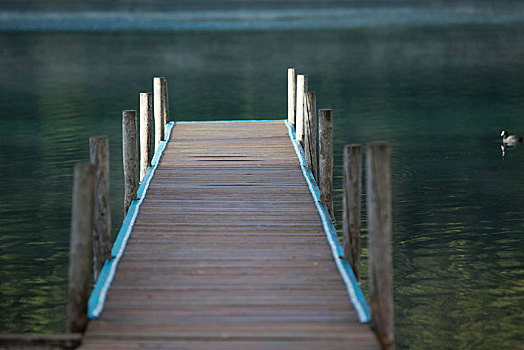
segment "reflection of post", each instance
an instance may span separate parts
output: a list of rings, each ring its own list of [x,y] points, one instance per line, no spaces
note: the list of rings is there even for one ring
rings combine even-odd
[[[165,119],[164,114],[165,110],[164,109],[163,78],[164,77],[154,77],[153,82],[153,88],[154,110],[155,138],[154,153],[156,151],[161,141],[164,140],[164,125]]]
[[[165,130],[165,126],[169,123],[170,119],[169,112],[169,104],[168,91],[167,82],[166,78],[162,78],[162,85],[163,105],[164,114],[163,112],[164,120],[163,119],[164,130],[164,141],[166,137]]]
[[[332,109],[320,109],[319,112],[319,181],[320,201],[326,205],[333,220],[334,217],[333,212],[333,187],[332,183],[333,179],[333,130]]]
[[[317,170],[317,125],[316,102],[316,96],[315,92],[307,92],[306,97],[305,125],[304,144],[305,159],[306,167],[310,169],[315,179],[318,179]]]
[[[124,218],[127,214],[127,212],[132,201],[136,199],[137,193],[137,186],[138,182],[137,179],[138,163],[137,140],[137,124],[136,111],[132,110],[125,110],[122,114],[123,119],[122,122],[123,156],[124,182]]]
[[[368,246],[369,259],[369,277],[371,308],[371,316],[372,326],[375,330],[382,345],[383,349],[394,349],[393,303],[392,290],[392,265],[391,226],[391,199],[390,146],[381,143],[367,145],[366,160],[367,195]]]
[[[344,257],[348,260],[357,280],[360,280],[360,245],[361,223],[360,217],[361,213],[361,145],[347,145],[344,147],[343,160],[344,175],[343,212],[343,235]]]
[[[305,112],[304,114],[305,95],[308,89],[308,75],[297,75],[296,100],[296,138],[299,142],[303,142],[304,134],[304,126]]]
[[[297,88],[296,81],[297,77],[295,68],[289,68],[288,71],[288,123],[295,126],[296,104],[296,86]]]
[[[152,154],[152,97],[151,93],[140,93],[140,148],[141,152],[140,163],[140,180],[141,182],[146,173],[147,169],[151,164]]]
[[[90,137],[90,159],[92,164],[96,166],[95,195],[94,210],[93,233],[93,267],[94,279],[96,281],[106,259],[110,257],[111,245],[111,216],[109,204],[109,189],[110,185],[109,168],[109,143],[107,137]]]
[[[67,331],[72,333],[79,332],[83,332],[87,324],[87,312],[90,284],[90,276],[92,260],[92,243],[94,198],[95,166],[87,163],[76,164],[74,171],[74,176],[72,208],[69,266],[68,275],[69,279],[67,309]]]

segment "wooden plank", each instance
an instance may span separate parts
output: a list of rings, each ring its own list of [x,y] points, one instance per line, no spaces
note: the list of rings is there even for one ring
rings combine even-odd
[[[152,180],[106,300],[105,308],[99,319],[91,322],[86,334],[83,349],[119,348],[258,349],[280,348],[299,349],[339,348],[378,349],[379,345],[369,326],[359,323],[325,237],[324,229],[283,122],[196,123],[178,123]]]

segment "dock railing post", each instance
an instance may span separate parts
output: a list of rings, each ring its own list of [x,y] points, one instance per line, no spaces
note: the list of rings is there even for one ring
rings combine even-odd
[[[90,163],[96,166],[95,187],[95,193],[93,227],[93,271],[95,282],[106,260],[110,257],[111,247],[111,219],[109,191],[110,184],[109,167],[109,145],[108,138],[104,136],[95,136],[90,138]]]
[[[390,145],[382,143],[375,143],[367,146],[366,153],[367,203],[369,279],[371,305],[371,318],[372,326],[375,330],[382,345],[383,349],[394,349],[393,299],[392,292],[392,274],[391,211],[391,190]]]
[[[69,267],[68,276],[69,280],[68,289],[67,314],[67,322],[66,327],[68,332],[76,333],[84,331],[88,320],[87,316],[92,262],[92,242],[93,226],[94,192],[96,166],[88,163],[80,163],[75,166],[74,171],[74,178],[72,200],[71,230],[70,245]]]
[[[361,211],[361,175],[362,169],[361,164],[362,154],[360,145],[345,145],[343,153],[343,168],[344,172],[343,199],[343,237],[344,257],[348,260],[357,280],[360,281],[360,257]]]
[[[288,68],[288,123],[295,126],[296,106],[296,100],[297,76],[297,72],[295,68]]]
[[[124,190],[124,218],[126,215],[132,201],[137,198],[138,180],[138,162],[137,139],[137,122],[136,111],[132,110],[124,110],[122,113],[122,129],[123,151]]]
[[[142,181],[146,173],[147,169],[151,164],[152,156],[152,93],[140,93],[140,181]]]
[[[164,76],[162,79],[162,87],[163,103],[162,107],[164,111],[163,115],[164,119],[163,121],[164,129],[164,136],[163,140],[166,140],[166,136],[165,129],[166,125],[168,124],[170,120],[169,105],[169,98],[168,91],[167,80]]]
[[[333,130],[332,109],[320,109],[319,112],[319,181],[320,201],[326,205],[330,214],[332,219],[334,218],[333,211]]]
[[[316,100],[316,96],[315,92],[307,92],[306,97],[305,125],[304,144],[305,159],[306,167],[310,169],[315,179],[318,179],[317,170],[317,125]]]
[[[164,140],[165,118],[164,114],[165,112],[164,101],[164,97],[163,89],[164,91],[163,77],[153,77],[153,88],[154,110],[155,139],[154,151],[155,153],[160,143],[160,142]]]
[[[296,100],[296,138],[299,142],[303,143],[304,134],[305,104],[305,96],[308,89],[308,75],[297,75]]]

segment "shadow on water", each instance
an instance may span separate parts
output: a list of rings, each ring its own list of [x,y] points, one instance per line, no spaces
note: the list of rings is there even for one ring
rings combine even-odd
[[[203,31],[0,32],[0,144],[0,266],[0,332],[61,332],[64,328],[72,173],[73,163],[88,159],[88,137],[102,133],[110,137],[112,214],[115,227],[122,221],[121,110],[137,108],[139,91],[151,90],[151,77],[162,74],[168,78],[172,113],[180,120],[284,118],[286,111],[286,69],[291,65],[308,74],[310,89],[317,92],[319,108],[334,108],[335,156],[335,188],[341,188],[341,151],[344,144],[386,140],[393,146],[393,172],[395,316],[398,348],[426,349],[433,348],[517,349],[522,343],[522,315],[524,200],[524,147],[512,148],[502,159],[499,134],[504,128],[524,134],[524,28],[518,23],[493,23],[424,24],[314,30]],[[337,222],[341,222],[340,205],[336,206]],[[342,193],[337,190],[335,199],[340,203]],[[363,239],[364,266],[367,252]],[[367,286],[365,265],[363,285]]]

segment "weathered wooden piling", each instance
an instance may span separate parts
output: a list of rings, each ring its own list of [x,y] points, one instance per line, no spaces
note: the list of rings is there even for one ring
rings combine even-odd
[[[164,119],[163,121],[164,129],[164,140],[166,140],[165,127],[169,122],[170,121],[169,110],[169,97],[168,92],[167,79],[163,77],[162,80],[162,85],[163,105],[164,114],[163,112]]]
[[[164,140],[165,118],[164,95],[163,77],[154,77],[153,82],[154,115],[155,135],[154,151],[155,153],[160,143],[160,142]]]
[[[318,179],[317,168],[318,168],[317,161],[317,128],[318,120],[317,122],[316,103],[316,96],[315,92],[307,92],[306,97],[305,125],[304,144],[305,157],[306,167],[311,170],[313,175],[316,180]]]
[[[152,148],[152,93],[140,93],[140,180],[141,182],[146,173],[147,169],[151,164],[152,156],[153,155]]]
[[[138,162],[137,139],[137,122],[136,111],[132,110],[124,110],[122,114],[122,129],[123,151],[124,188],[124,218],[131,203],[131,202],[137,198],[138,180]]]
[[[67,322],[66,326],[68,332],[83,332],[87,324],[87,305],[89,297],[92,259],[92,245],[94,198],[94,188],[95,182],[96,166],[88,163],[82,163],[76,165],[74,169],[74,177],[72,203],[71,230],[70,245],[69,268],[68,275],[69,279],[67,309]]]
[[[362,173],[361,163],[362,159],[361,152],[362,147],[359,145],[345,145],[343,152],[343,166],[344,174],[343,197],[343,237],[344,257],[348,260],[357,280],[360,280],[360,245],[361,223],[361,171]]]
[[[319,109],[319,181],[320,201],[326,205],[332,218],[334,218],[333,207],[333,130],[332,109]]]
[[[297,75],[296,100],[296,138],[298,141],[303,143],[304,134],[305,104],[305,96],[308,90],[308,75]]]
[[[288,123],[295,126],[296,106],[296,99],[297,77],[297,70],[294,68],[288,68]]]
[[[110,186],[109,165],[109,142],[107,137],[103,136],[95,136],[90,138],[90,163],[96,166],[94,207],[93,230],[93,271],[94,279],[96,280],[105,262],[110,256],[112,242],[111,241],[111,219],[109,191]]]
[[[371,318],[372,324],[382,345],[383,349],[394,349],[393,299],[392,292],[392,269],[391,216],[391,189],[390,146],[382,143],[375,143],[367,146],[366,153],[367,202],[369,272]]]

